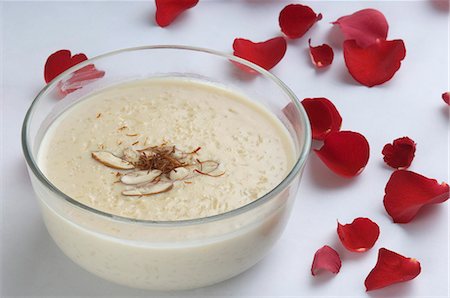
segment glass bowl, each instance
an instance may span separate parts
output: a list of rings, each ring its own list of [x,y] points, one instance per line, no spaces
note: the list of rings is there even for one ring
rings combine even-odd
[[[124,49],[101,55],[83,62],[64,72],[42,89],[27,112],[22,128],[22,144],[32,184],[38,199],[46,226],[51,236],[64,253],[76,263],[90,272],[110,281],[132,287],[156,290],[179,290],[207,286],[230,278],[246,270],[261,260],[282,233],[295,199],[302,171],[310,149],[311,133],[307,116],[293,92],[275,76],[254,64],[231,55],[194,47],[161,45]],[[91,93],[116,84],[140,79],[166,76],[188,77],[216,83],[237,91],[264,106],[276,116],[286,128],[295,146],[296,161],[287,177],[267,194],[244,206],[221,214],[203,218],[175,221],[156,221],[131,219],[110,214],[85,205],[64,194],[49,181],[41,171],[37,162],[37,155],[43,137],[49,127],[60,114]],[[93,64],[98,69],[106,72],[102,78],[74,85],[74,78],[80,75],[80,69]],[[74,91],[64,96],[60,95],[63,89]]]

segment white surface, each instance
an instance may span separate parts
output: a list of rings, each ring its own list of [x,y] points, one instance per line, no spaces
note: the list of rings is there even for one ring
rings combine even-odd
[[[90,57],[119,48],[150,44],[173,43],[201,46],[229,52],[234,38],[242,37],[260,41],[279,35],[277,17],[284,4],[277,1],[223,1],[202,2],[170,27],[162,29],[153,24],[153,2],[95,2],[1,3],[2,49],[2,121],[1,266],[1,296],[8,296],[182,296],[370,296],[375,297],[398,296],[447,296],[449,289],[449,226],[448,203],[427,209],[408,225],[393,224],[383,208],[382,201],[385,185],[391,172],[383,163],[380,152],[384,144],[404,135],[410,136],[418,143],[416,156],[411,169],[440,181],[448,181],[448,109],[439,97],[448,87],[448,14],[437,9],[431,2],[309,2],[316,12],[324,13],[324,19],[301,39],[290,41],[286,56],[273,72],[286,82],[299,97],[328,97],[336,104],[344,120],[342,128],[362,132],[368,139],[371,146],[371,159],[361,177],[349,180],[339,178],[328,171],[313,154],[309,160],[292,217],[281,239],[268,256],[250,271],[216,286],[180,293],[155,293],[125,288],[102,280],[82,270],[63,255],[46,233],[28,178],[20,144],[20,128],[26,110],[39,89],[43,87],[43,66],[48,54],[62,48],[72,49],[73,53],[84,52]],[[370,89],[355,83],[346,72],[341,52],[330,33],[330,21],[365,7],[375,7],[384,12],[390,24],[389,38],[404,38],[408,56],[394,79],[384,85]],[[413,281],[365,294],[363,280],[376,262],[377,251],[381,246],[422,261],[422,273]],[[345,251],[336,237],[336,219],[346,224],[359,216],[368,216],[380,225],[381,235],[373,250],[363,254],[353,254]],[[309,270],[314,252],[324,244],[333,245],[341,255],[344,265],[337,276],[325,274],[313,279]],[[335,48],[335,60],[330,69],[319,73],[311,67],[307,52],[307,39],[310,35],[314,44],[330,42]]]

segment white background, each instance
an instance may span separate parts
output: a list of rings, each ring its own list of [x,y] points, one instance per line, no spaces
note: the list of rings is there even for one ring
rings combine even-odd
[[[439,96],[448,88],[448,13],[438,9],[431,1],[413,2],[309,2],[310,7],[324,15],[324,19],[317,24],[301,39],[290,41],[285,58],[272,70],[300,97],[328,97],[336,104],[343,118],[343,128],[361,132],[367,137],[371,146],[371,160],[362,175],[354,179],[342,179],[329,172],[313,154],[309,159],[291,220],[277,245],[261,263],[242,275],[212,287],[177,293],[156,293],[131,289],[106,282],[84,271],[63,255],[50,238],[45,228],[28,178],[20,144],[20,128],[26,110],[39,90],[44,86],[43,67],[48,55],[62,48],[85,53],[90,57],[119,48],[153,44],[183,44],[207,47],[231,53],[233,38],[242,37],[260,41],[279,35],[278,14],[286,3],[278,1],[204,1],[164,30],[153,23],[154,2],[57,2],[1,3],[2,96],[1,211],[1,296],[8,296],[171,296],[354,296],[358,297],[415,296],[447,296],[449,288],[449,224],[448,203],[428,208],[411,223],[404,225],[393,224],[383,208],[384,187],[392,170],[383,165],[381,154],[382,145],[406,134],[417,142],[417,153],[411,169],[440,181],[448,181],[448,109]],[[367,7],[378,8],[385,14],[390,24],[389,39],[402,38],[406,42],[407,56],[395,78],[380,87],[368,88],[357,84],[346,72],[336,32],[329,23],[339,17]],[[413,281],[366,294],[363,281],[376,262],[377,249],[385,247],[407,256],[417,258],[422,263],[422,273]],[[345,251],[336,237],[336,220],[347,223],[360,216],[370,217],[381,227],[381,236],[373,249],[362,255]],[[309,272],[314,252],[325,244],[331,245],[341,254],[343,265],[339,275],[326,274],[313,278]],[[329,43],[335,48],[335,60],[330,69],[318,72],[312,67],[307,54],[307,38],[312,36],[313,44]]]

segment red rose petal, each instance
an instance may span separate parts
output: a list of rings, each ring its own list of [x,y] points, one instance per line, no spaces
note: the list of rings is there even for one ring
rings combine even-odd
[[[403,170],[395,170],[392,174],[385,188],[384,205],[387,212],[392,218],[395,223],[408,223],[414,218],[421,208],[427,205],[442,203],[448,200],[450,196],[449,187],[446,183],[439,184],[435,179],[431,179],[411,171]]]
[[[338,111],[332,102],[325,98],[305,98],[301,103],[305,109],[311,124],[312,131],[312,135],[313,139],[319,140],[323,140],[329,133],[339,131],[342,123],[342,119]]]
[[[442,98],[446,104],[447,103],[449,106],[450,104],[450,92],[446,92],[442,94]]]
[[[341,265],[341,260],[339,255],[334,249],[326,245],[321,248],[315,253],[312,265],[311,270],[312,275],[314,276],[318,274],[319,270],[326,270],[336,274],[340,271]]]
[[[369,87],[381,84],[391,79],[401,66],[401,61],[405,58],[406,50],[402,40],[395,40],[389,41],[381,40],[371,46],[364,48],[358,46],[355,40],[346,40],[344,43],[344,59],[349,72],[354,79],[360,83]]]
[[[82,53],[78,54],[72,56],[70,50],[59,50],[48,57],[44,67],[44,74],[45,82],[48,83],[61,73],[73,66],[83,61],[87,60],[86,55]]]
[[[368,250],[373,247],[379,236],[380,232],[379,226],[374,222],[367,218],[358,217],[350,224],[341,225],[338,221],[337,232],[340,240],[344,247],[350,251],[355,252],[364,252]]]
[[[366,86],[371,87],[381,84],[391,79],[401,66],[401,61],[405,58],[406,50],[402,40],[384,41],[386,40],[380,41],[368,47],[364,48],[359,47],[354,40],[346,40],[344,43],[344,59],[349,72],[355,80]]]
[[[155,0],[156,6],[155,22],[161,27],[165,27],[169,25],[182,13],[186,10],[196,6],[199,0]]]
[[[367,47],[381,40],[386,40],[388,32],[389,26],[385,17],[380,11],[373,9],[364,9],[354,13],[351,15],[344,16],[332,23],[338,25],[343,33],[346,40],[355,40],[358,45],[362,47]]]
[[[365,281],[366,291],[370,291],[386,287],[395,283],[403,282],[411,280],[418,276],[422,270],[419,261],[413,258],[408,258],[384,248],[379,249],[378,259],[376,264],[367,277]]]
[[[48,56],[44,69],[44,76],[46,83],[48,83],[61,73],[83,61],[87,60],[86,54],[77,54],[72,56],[70,50],[60,50]],[[60,95],[64,96],[99,78],[103,77],[106,73],[103,71],[97,70],[93,64],[85,66],[78,70],[74,71],[71,75],[71,77],[62,81],[58,82],[58,87],[60,90]]]
[[[106,72],[99,70],[97,70],[93,64],[90,64],[74,72],[70,78],[64,81],[59,82],[58,86],[60,89],[62,95],[66,95],[79,89],[93,81],[104,76]]]
[[[318,68],[322,68],[331,65],[332,61],[333,61],[334,55],[333,49],[328,45],[327,44],[323,44],[319,46],[313,47],[311,45],[311,39],[309,39],[309,43],[310,55],[312,63]]]
[[[414,141],[407,137],[403,137],[397,139],[393,141],[393,144],[386,144],[381,152],[384,156],[384,160],[387,164],[393,168],[400,169],[404,169],[408,168],[411,164],[414,158],[416,149],[416,145]]]
[[[284,56],[287,48],[286,40],[282,37],[276,37],[263,42],[259,42],[255,43],[249,40],[240,38],[236,38],[233,43],[234,55],[238,57],[242,58],[254,63],[267,70],[269,70],[279,63]],[[246,71],[253,72],[251,69],[241,64],[236,64]]]
[[[322,19],[322,14],[319,13],[318,15],[309,7],[304,5],[298,4],[290,4],[283,8],[279,15],[279,23],[281,30],[284,34],[290,38],[299,38],[303,36],[316,22]]]
[[[324,140],[324,145],[319,150],[315,149],[315,152],[328,168],[337,174],[346,177],[352,177],[361,173],[368,162],[370,150],[369,149],[369,145],[365,137],[357,132],[347,131],[331,132]]]

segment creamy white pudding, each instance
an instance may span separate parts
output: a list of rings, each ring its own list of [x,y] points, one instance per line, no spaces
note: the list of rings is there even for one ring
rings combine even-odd
[[[263,257],[279,236],[287,219],[298,185],[298,174],[291,181],[263,200],[256,200],[278,185],[290,172],[296,160],[295,148],[287,130],[280,121],[263,106],[232,90],[210,83],[192,79],[170,78],[156,78],[121,84],[99,91],[80,100],[58,116],[45,132],[37,154],[39,167],[51,183],[69,197],[63,197],[52,188],[45,187],[31,174],[32,182],[41,204],[44,219],[50,234],[58,245],[73,261],[94,274],[123,285],[156,290],[174,290],[194,288],[209,285],[232,277],[251,267]],[[226,214],[218,220],[204,218],[234,210],[235,214]],[[190,222],[177,223],[177,220],[195,219]],[[169,161],[169,170],[160,163]],[[154,220],[166,222],[144,222],[136,220]],[[236,210],[245,205],[249,208]],[[118,219],[114,215],[126,217]]]
[[[46,134],[39,151],[39,165],[48,179],[65,194],[84,204],[108,213],[138,219],[173,221],[211,216],[229,211],[250,203],[270,191],[286,177],[294,162],[294,148],[287,131],[275,117],[263,107],[232,91],[200,81],[167,78],[163,79],[152,79],[128,83],[107,89],[90,96],[66,111],[54,122]],[[126,191],[146,187],[145,183],[125,184],[123,177],[140,170],[155,170],[151,167],[143,168],[107,166],[92,155],[101,152],[123,158],[128,149],[135,153],[147,149],[146,154],[151,156],[154,145],[160,148],[175,148],[174,157],[190,154],[179,161],[193,166],[177,168],[197,173],[184,179],[173,179],[170,189],[157,194],[128,196]],[[199,162],[213,162],[218,166],[212,173],[204,173]],[[166,173],[162,178],[170,178],[170,174]]]

